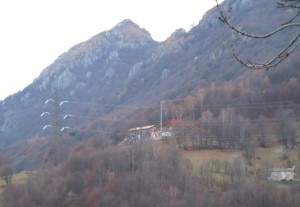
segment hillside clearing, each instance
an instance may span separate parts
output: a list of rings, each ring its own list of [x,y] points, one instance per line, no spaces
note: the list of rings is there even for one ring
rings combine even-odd
[[[29,174],[28,172],[19,172],[21,173],[14,174],[12,178],[12,184],[21,184],[26,182],[28,178]],[[6,186],[6,184],[4,179],[0,179],[0,194],[2,193]]]

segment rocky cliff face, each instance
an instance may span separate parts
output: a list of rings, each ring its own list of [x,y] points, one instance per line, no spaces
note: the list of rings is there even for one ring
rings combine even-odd
[[[101,33],[84,42],[74,46],[68,51],[58,57],[50,66],[46,68],[36,80],[22,91],[7,98],[0,105],[0,143],[2,147],[15,142],[42,135],[42,129],[46,122],[40,118],[41,112],[49,110],[52,106],[44,104],[45,100],[54,98],[56,93],[61,100],[66,100],[78,103],[92,103],[109,104],[115,107],[103,109],[92,107],[83,109],[78,106],[69,106],[63,113],[71,113],[92,114],[96,116],[113,114],[119,109],[115,106],[124,104],[145,104],[156,103],[164,99],[172,99],[185,96],[189,93],[210,84],[215,81],[233,80],[247,72],[232,58],[230,43],[234,44],[242,54],[256,55],[254,48],[261,48],[261,43],[251,43],[247,38],[239,37],[218,20],[218,13],[215,7],[205,15],[198,25],[188,32],[181,29],[174,32],[169,39],[160,43],[153,40],[148,32],[129,20],[124,20],[112,29]],[[226,0],[221,7],[226,11],[231,8],[233,12],[231,18],[239,25],[249,25],[249,29],[258,28],[262,31],[273,27],[277,22],[269,23],[270,11],[272,15],[272,19],[277,20],[288,15],[288,13],[273,12],[276,8],[275,3],[267,0]],[[271,48],[265,53],[266,57],[275,48]],[[78,126],[84,123],[73,121]],[[279,37],[272,40],[277,44]],[[268,45],[273,44],[269,40]]]
[[[148,58],[154,56],[155,51],[158,47],[158,43],[153,40],[148,32],[141,28],[130,20],[124,20],[112,29],[101,33],[93,37],[87,41],[74,46],[68,51],[58,57],[51,65],[47,67],[35,81],[21,92],[9,97],[1,102],[0,115],[0,138],[3,145],[17,139],[18,140],[26,139],[36,135],[40,134],[42,124],[39,115],[45,108],[44,101],[53,97],[55,93],[59,94],[60,99],[74,100],[79,101],[92,102],[122,90],[123,85],[134,78],[142,69]],[[33,118],[30,124],[25,120]]]
[[[133,64],[132,67],[140,61],[134,59],[130,60],[126,57],[127,53],[141,53],[135,57],[138,59],[143,59],[148,56],[157,44],[157,43],[153,41],[149,33],[141,28],[130,20],[124,20],[111,30],[99,34],[87,41],[76,45],[67,52],[58,57],[56,61],[42,72],[41,76],[33,84],[37,84],[40,91],[44,91],[48,89],[52,90],[64,90],[71,87],[70,94],[74,95],[78,93],[77,91],[87,87],[87,83],[95,77],[100,78],[98,81],[103,81],[112,79],[119,76],[125,72],[122,67],[123,63]],[[54,79],[51,82],[50,78]]]

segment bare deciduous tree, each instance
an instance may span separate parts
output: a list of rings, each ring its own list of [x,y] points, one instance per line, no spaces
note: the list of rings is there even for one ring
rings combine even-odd
[[[257,136],[259,143],[260,147],[266,147],[267,131],[267,118],[262,115],[261,114],[258,118],[257,123],[255,127],[255,129],[257,132]]]
[[[0,167],[0,176],[3,177],[3,178],[5,181],[7,185],[11,183],[14,172],[14,170],[12,166],[7,164],[8,165],[4,165]]]
[[[11,164],[10,158],[5,154],[1,152],[0,153],[0,175],[7,185],[11,183],[14,172],[14,169]]]
[[[216,1],[217,5],[220,15],[219,19],[227,25],[229,26],[229,28],[241,35],[251,38],[256,39],[264,39],[269,38],[290,28],[295,28],[300,29],[300,22],[298,17],[300,16],[300,0],[277,0],[277,7],[281,9],[288,9],[294,12],[294,15],[287,20],[281,23],[279,27],[265,34],[256,34],[247,32],[241,29],[230,21],[230,11],[226,12],[222,10],[217,0]],[[276,54],[272,58],[261,63],[243,59],[239,57],[236,53],[234,47],[232,50],[234,56],[237,61],[243,65],[251,69],[265,69],[267,70],[276,66],[288,57],[297,47],[300,43],[300,31],[293,37],[289,37],[290,41]]]

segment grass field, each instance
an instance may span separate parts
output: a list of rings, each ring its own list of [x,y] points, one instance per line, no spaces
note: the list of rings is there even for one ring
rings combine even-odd
[[[195,172],[196,171],[197,171],[201,165],[202,164],[211,161],[216,160],[232,162],[233,161],[240,157],[242,157],[242,153],[240,151],[236,150],[222,150],[215,149],[211,150],[207,150],[189,151],[182,151],[183,157],[187,158],[192,164]]]
[[[14,174],[12,178],[12,183],[15,184],[19,184],[17,183],[21,184],[26,182],[28,178],[28,173],[26,172],[19,172],[21,173]],[[1,194],[6,186],[5,180],[4,179],[0,179],[0,194]]]
[[[299,152],[299,148],[289,149],[285,149],[277,143],[276,143],[266,148],[257,147],[255,150],[255,157],[252,161],[252,165],[247,168],[253,172],[259,170],[266,171],[266,168],[286,168],[291,166],[296,165],[300,163]],[[233,162],[239,158],[243,159],[242,152],[238,150],[222,150],[214,149],[212,150],[186,151],[182,151],[183,157],[187,158],[192,164],[195,172],[198,170],[202,163],[206,163],[210,161],[217,160],[221,161]],[[300,173],[296,171],[295,177],[300,177]]]
[[[257,159],[265,161],[269,163],[273,166],[276,167],[276,166],[281,167],[290,167],[296,163],[298,159],[298,152],[296,148],[292,149],[284,149],[283,147],[279,146],[274,146],[276,147],[262,148],[257,148],[256,151],[256,155]]]

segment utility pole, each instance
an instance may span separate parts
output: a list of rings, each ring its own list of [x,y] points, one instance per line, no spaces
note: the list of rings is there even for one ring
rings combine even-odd
[[[162,118],[163,110],[163,105],[164,101],[163,99],[160,103],[160,131],[162,134],[162,120],[163,116]]]
[[[44,130],[48,127],[50,127],[52,128],[52,132],[53,138],[55,141],[59,140],[59,139],[61,136],[61,130],[60,113],[60,104],[59,99],[57,93],[56,93],[53,99],[47,99],[45,102],[45,104],[48,104],[49,102],[53,102],[53,110],[52,108],[51,112],[44,112],[39,116],[43,116],[46,114],[52,115],[52,123],[44,126],[43,130]]]
[[[44,130],[49,127],[51,127],[52,132],[51,137],[52,135],[52,139],[50,139],[49,146],[49,150],[45,158],[45,162],[46,162],[51,165],[56,165],[62,161],[64,159],[66,150],[64,141],[62,138],[62,129],[66,128],[67,127],[62,128],[61,121],[61,112],[60,107],[62,103],[59,99],[57,92],[55,90],[54,97],[45,101],[45,104],[51,104],[51,108],[50,112],[44,112],[39,116],[43,116],[47,114],[51,116],[52,120],[51,120],[50,124],[44,126],[43,129]]]
[[[54,102],[53,119],[53,123],[54,137],[55,141],[59,140],[60,137],[61,139],[61,127],[60,116],[59,118],[60,114],[60,103],[57,92],[55,93]]]

